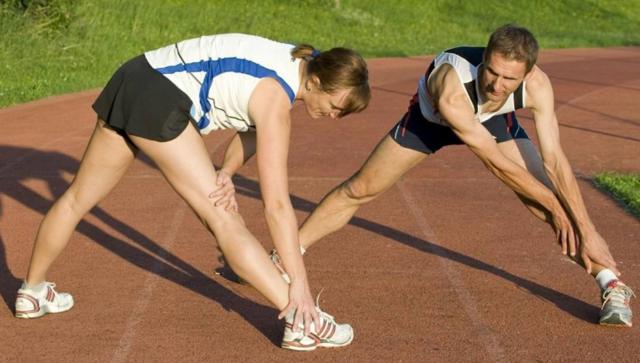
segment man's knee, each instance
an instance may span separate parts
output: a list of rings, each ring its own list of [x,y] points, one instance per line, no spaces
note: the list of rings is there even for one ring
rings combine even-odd
[[[360,177],[356,174],[341,185],[341,191],[345,196],[351,200],[361,204],[370,201],[374,199],[380,194],[370,182],[366,179]]]

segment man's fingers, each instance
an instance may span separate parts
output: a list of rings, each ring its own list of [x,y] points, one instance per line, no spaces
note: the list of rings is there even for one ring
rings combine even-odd
[[[562,253],[563,255],[567,255],[568,249],[566,235],[564,231],[561,231],[560,234],[560,241],[562,248]]]
[[[574,233],[568,233],[569,252],[572,257],[576,255],[576,239]]]
[[[592,268],[592,263],[587,253],[583,253],[581,257],[585,267],[587,273],[591,274]]]

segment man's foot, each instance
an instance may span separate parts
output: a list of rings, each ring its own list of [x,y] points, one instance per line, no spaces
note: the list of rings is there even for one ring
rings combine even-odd
[[[74,304],[73,297],[67,293],[59,293],[54,290],[55,284],[50,282],[44,282],[33,288],[28,288],[25,282],[18,291],[15,306],[15,316],[18,318],[35,318],[40,317],[48,313],[59,313],[64,312],[72,308]]]
[[[607,288],[602,292],[602,307],[600,313],[600,318],[599,323],[603,325],[619,327],[632,327],[632,312],[630,306],[630,300],[632,296],[635,296],[633,291],[620,280],[611,280],[608,284]]]
[[[290,279],[282,263],[279,255],[278,254],[276,249],[273,249],[270,254],[270,258],[273,263],[278,270],[280,274],[285,282],[290,283]]]
[[[318,306],[316,308],[320,316],[321,326],[317,327],[312,323],[310,332],[306,337],[304,334],[304,329],[301,325],[297,331],[293,331],[293,314],[287,315],[283,339],[281,347],[287,349],[299,351],[309,351],[314,350],[318,347],[339,347],[348,345],[352,342],[354,335],[352,327],[348,324],[340,324],[336,323],[334,317],[320,310]]]

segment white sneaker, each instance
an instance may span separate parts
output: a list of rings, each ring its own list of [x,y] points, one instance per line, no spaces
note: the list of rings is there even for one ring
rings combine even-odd
[[[18,318],[35,318],[40,317],[48,313],[59,313],[64,312],[72,308],[74,304],[73,297],[67,293],[59,293],[54,290],[55,284],[50,282],[44,282],[40,284],[38,289],[29,288],[24,281],[18,292],[15,305],[15,316]]]
[[[632,311],[630,307],[630,299],[635,296],[634,292],[620,280],[614,279],[609,282],[607,287],[602,293],[602,307],[600,313],[599,323],[603,325],[619,327],[632,327]]]
[[[316,328],[314,323],[311,324],[311,330],[308,335],[304,336],[304,328],[301,324],[298,331],[293,331],[293,320],[294,314],[289,314],[286,319],[284,334],[281,347],[287,349],[299,351],[310,351],[314,350],[318,347],[338,347],[345,346],[351,343],[354,337],[354,333],[352,327],[348,324],[340,324],[336,323],[334,317],[320,310],[320,307],[315,307],[320,316],[321,326]]]

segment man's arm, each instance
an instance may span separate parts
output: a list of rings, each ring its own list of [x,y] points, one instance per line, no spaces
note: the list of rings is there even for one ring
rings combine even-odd
[[[559,242],[563,247],[563,252],[568,250],[575,252],[574,234],[571,224],[559,202],[551,190],[547,188],[526,170],[503,155],[493,137],[480,122],[474,119],[473,108],[455,71],[450,66],[443,66],[431,78],[429,82],[430,93],[439,95],[436,102],[439,111],[455,133],[485,165],[491,172],[516,193],[535,202],[548,211],[551,217],[551,222],[557,234]]]
[[[556,190],[556,194],[573,223],[580,246],[580,256],[588,272],[591,272],[592,262],[608,267],[617,273],[616,264],[609,251],[607,244],[597,231],[588,214],[574,174],[560,143],[559,128],[554,108],[554,98],[551,84],[546,74],[536,67],[526,85],[527,103],[533,114],[541,153],[546,173]]]

